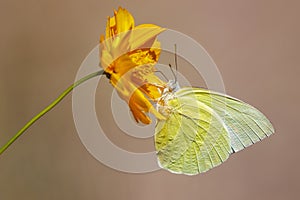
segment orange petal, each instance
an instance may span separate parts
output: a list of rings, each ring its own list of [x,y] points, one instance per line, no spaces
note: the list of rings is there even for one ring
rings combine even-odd
[[[117,34],[125,31],[131,30],[134,26],[134,19],[130,13],[127,10],[120,7],[119,8],[117,12],[115,11],[116,28],[116,32]]]
[[[114,16],[112,17],[108,17],[106,29],[106,38],[113,37],[118,34],[125,31],[131,30],[134,26],[134,19],[130,13],[127,10],[120,7],[119,7],[118,11],[114,11]]]
[[[133,102],[129,104],[130,109],[133,115],[133,116],[137,123],[141,122],[145,124],[149,124],[151,123],[151,119],[146,115],[144,111],[140,110],[134,102]]]
[[[151,24],[143,24],[136,27],[135,28],[132,32],[132,35],[130,39],[131,49],[131,50],[147,48],[151,48],[158,34],[159,34],[165,30],[167,29]]]

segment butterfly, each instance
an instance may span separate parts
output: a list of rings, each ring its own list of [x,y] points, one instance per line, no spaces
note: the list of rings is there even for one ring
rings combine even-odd
[[[176,80],[170,80],[168,84],[157,104],[157,110],[165,116],[167,120],[157,120],[155,131],[155,145],[158,162],[160,167],[174,173],[190,175],[194,175],[205,172],[219,165],[228,159],[231,154],[239,151],[269,136],[274,132],[274,128],[270,122],[262,112],[250,105],[238,99],[228,95],[208,90],[203,88],[189,87],[180,88]]]

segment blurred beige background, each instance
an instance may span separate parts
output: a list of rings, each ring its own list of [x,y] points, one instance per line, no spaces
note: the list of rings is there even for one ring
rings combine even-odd
[[[300,186],[299,131],[299,63],[300,27],[299,29],[300,7],[298,1],[271,0],[267,1],[254,0],[204,1],[129,1],[111,1],[89,0],[82,1],[30,0],[0,0],[0,146],[4,143],[35,114],[43,108],[74,80],[78,68],[87,54],[98,42],[99,36],[105,29],[106,17],[112,15],[112,11],[120,5],[128,9],[135,16],[136,24],[145,23],[153,23],[182,32],[192,37],[205,47],[216,63],[221,71],[228,94],[246,101],[263,111],[274,124],[276,132],[273,136],[233,156],[221,166],[201,175],[191,177],[182,175],[175,175],[163,170],[146,174],[129,174],[116,171],[101,164],[88,153],[77,135],[72,117],[71,96],[67,97],[61,104],[36,124],[20,139],[0,157],[0,200],[62,199],[66,200],[97,199],[175,199],[244,199],[298,199]],[[152,139],[142,140],[129,137],[113,126],[109,116],[106,124],[110,139],[123,148],[136,152],[153,150]],[[101,92],[99,87],[97,108],[99,113],[109,105],[109,97]],[[111,86],[105,81],[101,81],[103,90],[112,91]],[[197,86],[197,79],[190,73],[192,84]]]

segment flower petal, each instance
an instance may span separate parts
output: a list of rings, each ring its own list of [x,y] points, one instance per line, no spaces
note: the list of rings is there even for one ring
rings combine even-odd
[[[143,24],[136,27],[135,28],[132,32],[130,40],[131,50],[147,48],[153,47],[152,46],[156,39],[157,35],[166,30],[167,29],[151,24]]]
[[[122,32],[127,31],[133,29],[134,25],[134,19],[132,16],[126,9],[119,7],[118,11],[114,11],[114,16],[112,17],[108,17],[106,29],[106,39],[108,38],[112,38],[116,35]]]
[[[117,35],[119,33],[133,29],[134,25],[134,18],[132,16],[126,9],[119,7],[118,11],[115,11],[116,29],[116,31]]]

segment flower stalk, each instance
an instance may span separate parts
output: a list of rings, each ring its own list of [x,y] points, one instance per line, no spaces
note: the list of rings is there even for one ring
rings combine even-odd
[[[37,121],[44,115],[54,108],[57,104],[58,104],[75,88],[85,82],[91,79],[100,75],[104,74],[104,70],[100,70],[100,71],[95,72],[88,75],[82,78],[74,83],[65,90],[64,90],[62,94],[58,97],[50,104],[48,106],[35,116],[22,127],[7,143],[0,148],[0,155],[18,139],[21,135]]]

